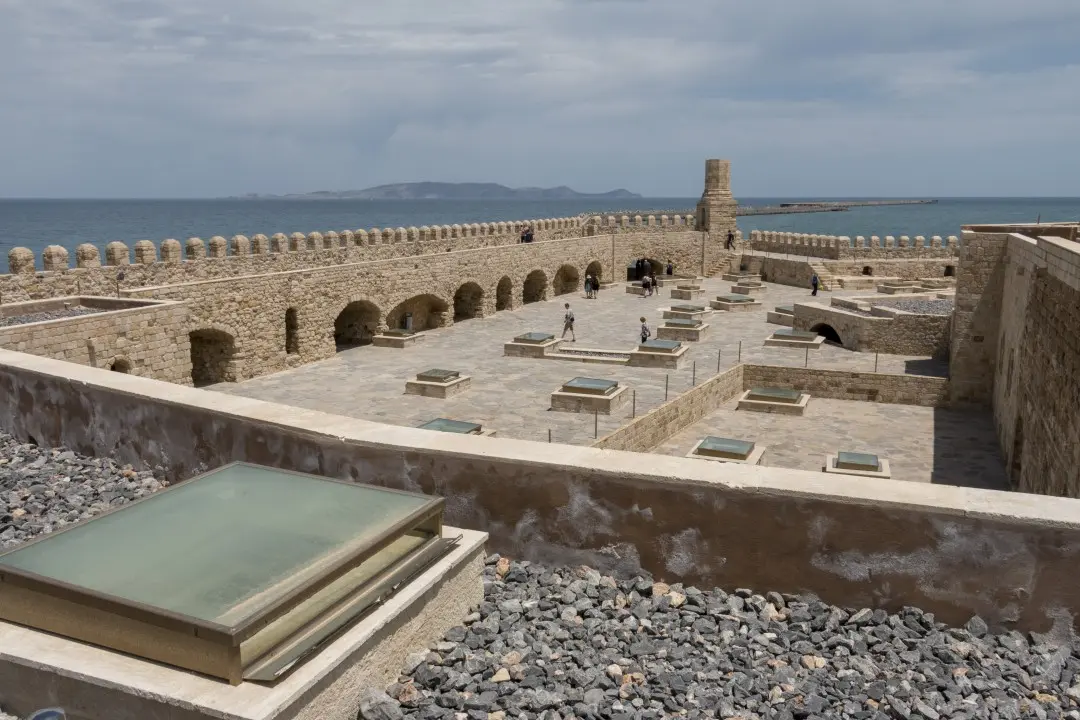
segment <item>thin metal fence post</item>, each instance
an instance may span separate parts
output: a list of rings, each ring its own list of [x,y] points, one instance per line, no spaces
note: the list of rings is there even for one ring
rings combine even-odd
[[[874,373],[878,373],[878,363],[879,355],[876,351],[875,354],[875,360]]]
[[[804,368],[808,367],[808,365],[809,349],[807,348],[805,349]]]
[[[551,443],[552,441],[552,430],[549,428],[547,432],[548,432],[548,442]]]
[[[594,439],[598,438],[598,410],[594,410]]]
[[[636,418],[636,387],[632,392],[632,417]]]
[[[694,361],[692,367],[692,387],[696,386],[696,361]]]
[[[738,352],[738,362],[741,363],[742,340],[739,341]]]
[[[717,373],[719,374],[721,366],[721,351],[722,350],[718,349],[717,356]]]
[[[668,399],[669,381],[669,374],[665,374],[665,403]]]

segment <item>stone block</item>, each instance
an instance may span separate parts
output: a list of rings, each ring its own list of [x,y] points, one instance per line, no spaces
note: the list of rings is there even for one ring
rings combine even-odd
[[[692,325],[681,325],[677,319],[673,325],[671,321],[662,325],[658,328],[656,338],[664,340],[673,340],[683,342],[696,342],[701,340],[707,336],[710,325],[699,321]],[[691,323],[696,321],[681,321]]]
[[[741,410],[802,416],[810,398],[809,394],[796,391],[787,391],[795,394],[791,397],[782,397],[773,388],[752,388],[741,395],[737,403],[737,410]]]
[[[418,374],[416,378],[406,382],[406,394],[411,394],[434,398],[445,399],[458,395],[468,390],[471,384],[471,377],[458,374],[455,371],[427,371]],[[444,374],[448,372],[452,372],[452,375]]]
[[[504,344],[504,356],[517,357],[542,358],[550,351],[556,351],[563,341],[551,335],[543,333],[525,333]]]
[[[575,378],[551,394],[551,409],[556,411],[582,413],[596,413],[608,415],[618,411],[630,402],[631,397],[626,386],[619,385],[616,381],[605,381],[588,378]],[[606,387],[588,388],[589,383],[598,385],[606,383]]]
[[[409,347],[420,341],[424,336],[423,332],[415,332],[403,330],[388,330],[372,337],[372,344],[377,347],[384,347],[400,349]]]

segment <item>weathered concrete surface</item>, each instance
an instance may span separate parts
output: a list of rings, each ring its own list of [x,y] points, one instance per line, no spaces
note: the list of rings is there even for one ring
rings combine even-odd
[[[555,458],[550,445],[525,441],[447,435],[356,420],[168,384],[0,350],[0,425],[16,436],[163,469],[166,477],[179,480],[230,461],[240,460],[440,495],[447,499],[447,523],[489,531],[493,550],[530,560],[629,569],[644,568],[660,576],[703,586],[768,587],[783,591],[809,592],[846,605],[894,608],[915,604],[949,622],[962,622],[973,614],[1027,629],[1049,629],[1054,619],[1080,613],[1080,589],[1074,581],[1080,545],[1080,501],[931,485],[837,477],[821,473],[700,462],[693,459],[653,456],[644,464],[640,454],[562,446]]]

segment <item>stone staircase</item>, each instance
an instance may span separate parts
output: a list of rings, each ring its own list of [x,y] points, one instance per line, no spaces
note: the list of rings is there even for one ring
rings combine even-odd
[[[827,291],[833,290],[836,284],[834,275],[820,262],[810,262],[813,272],[819,277],[819,289]]]

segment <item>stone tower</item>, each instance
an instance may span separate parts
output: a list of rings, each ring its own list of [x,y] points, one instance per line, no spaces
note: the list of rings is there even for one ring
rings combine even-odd
[[[726,238],[727,232],[736,230],[736,201],[732,195],[730,187],[730,161],[710,158],[706,162],[705,183],[704,190],[696,209],[696,220],[697,228]]]

